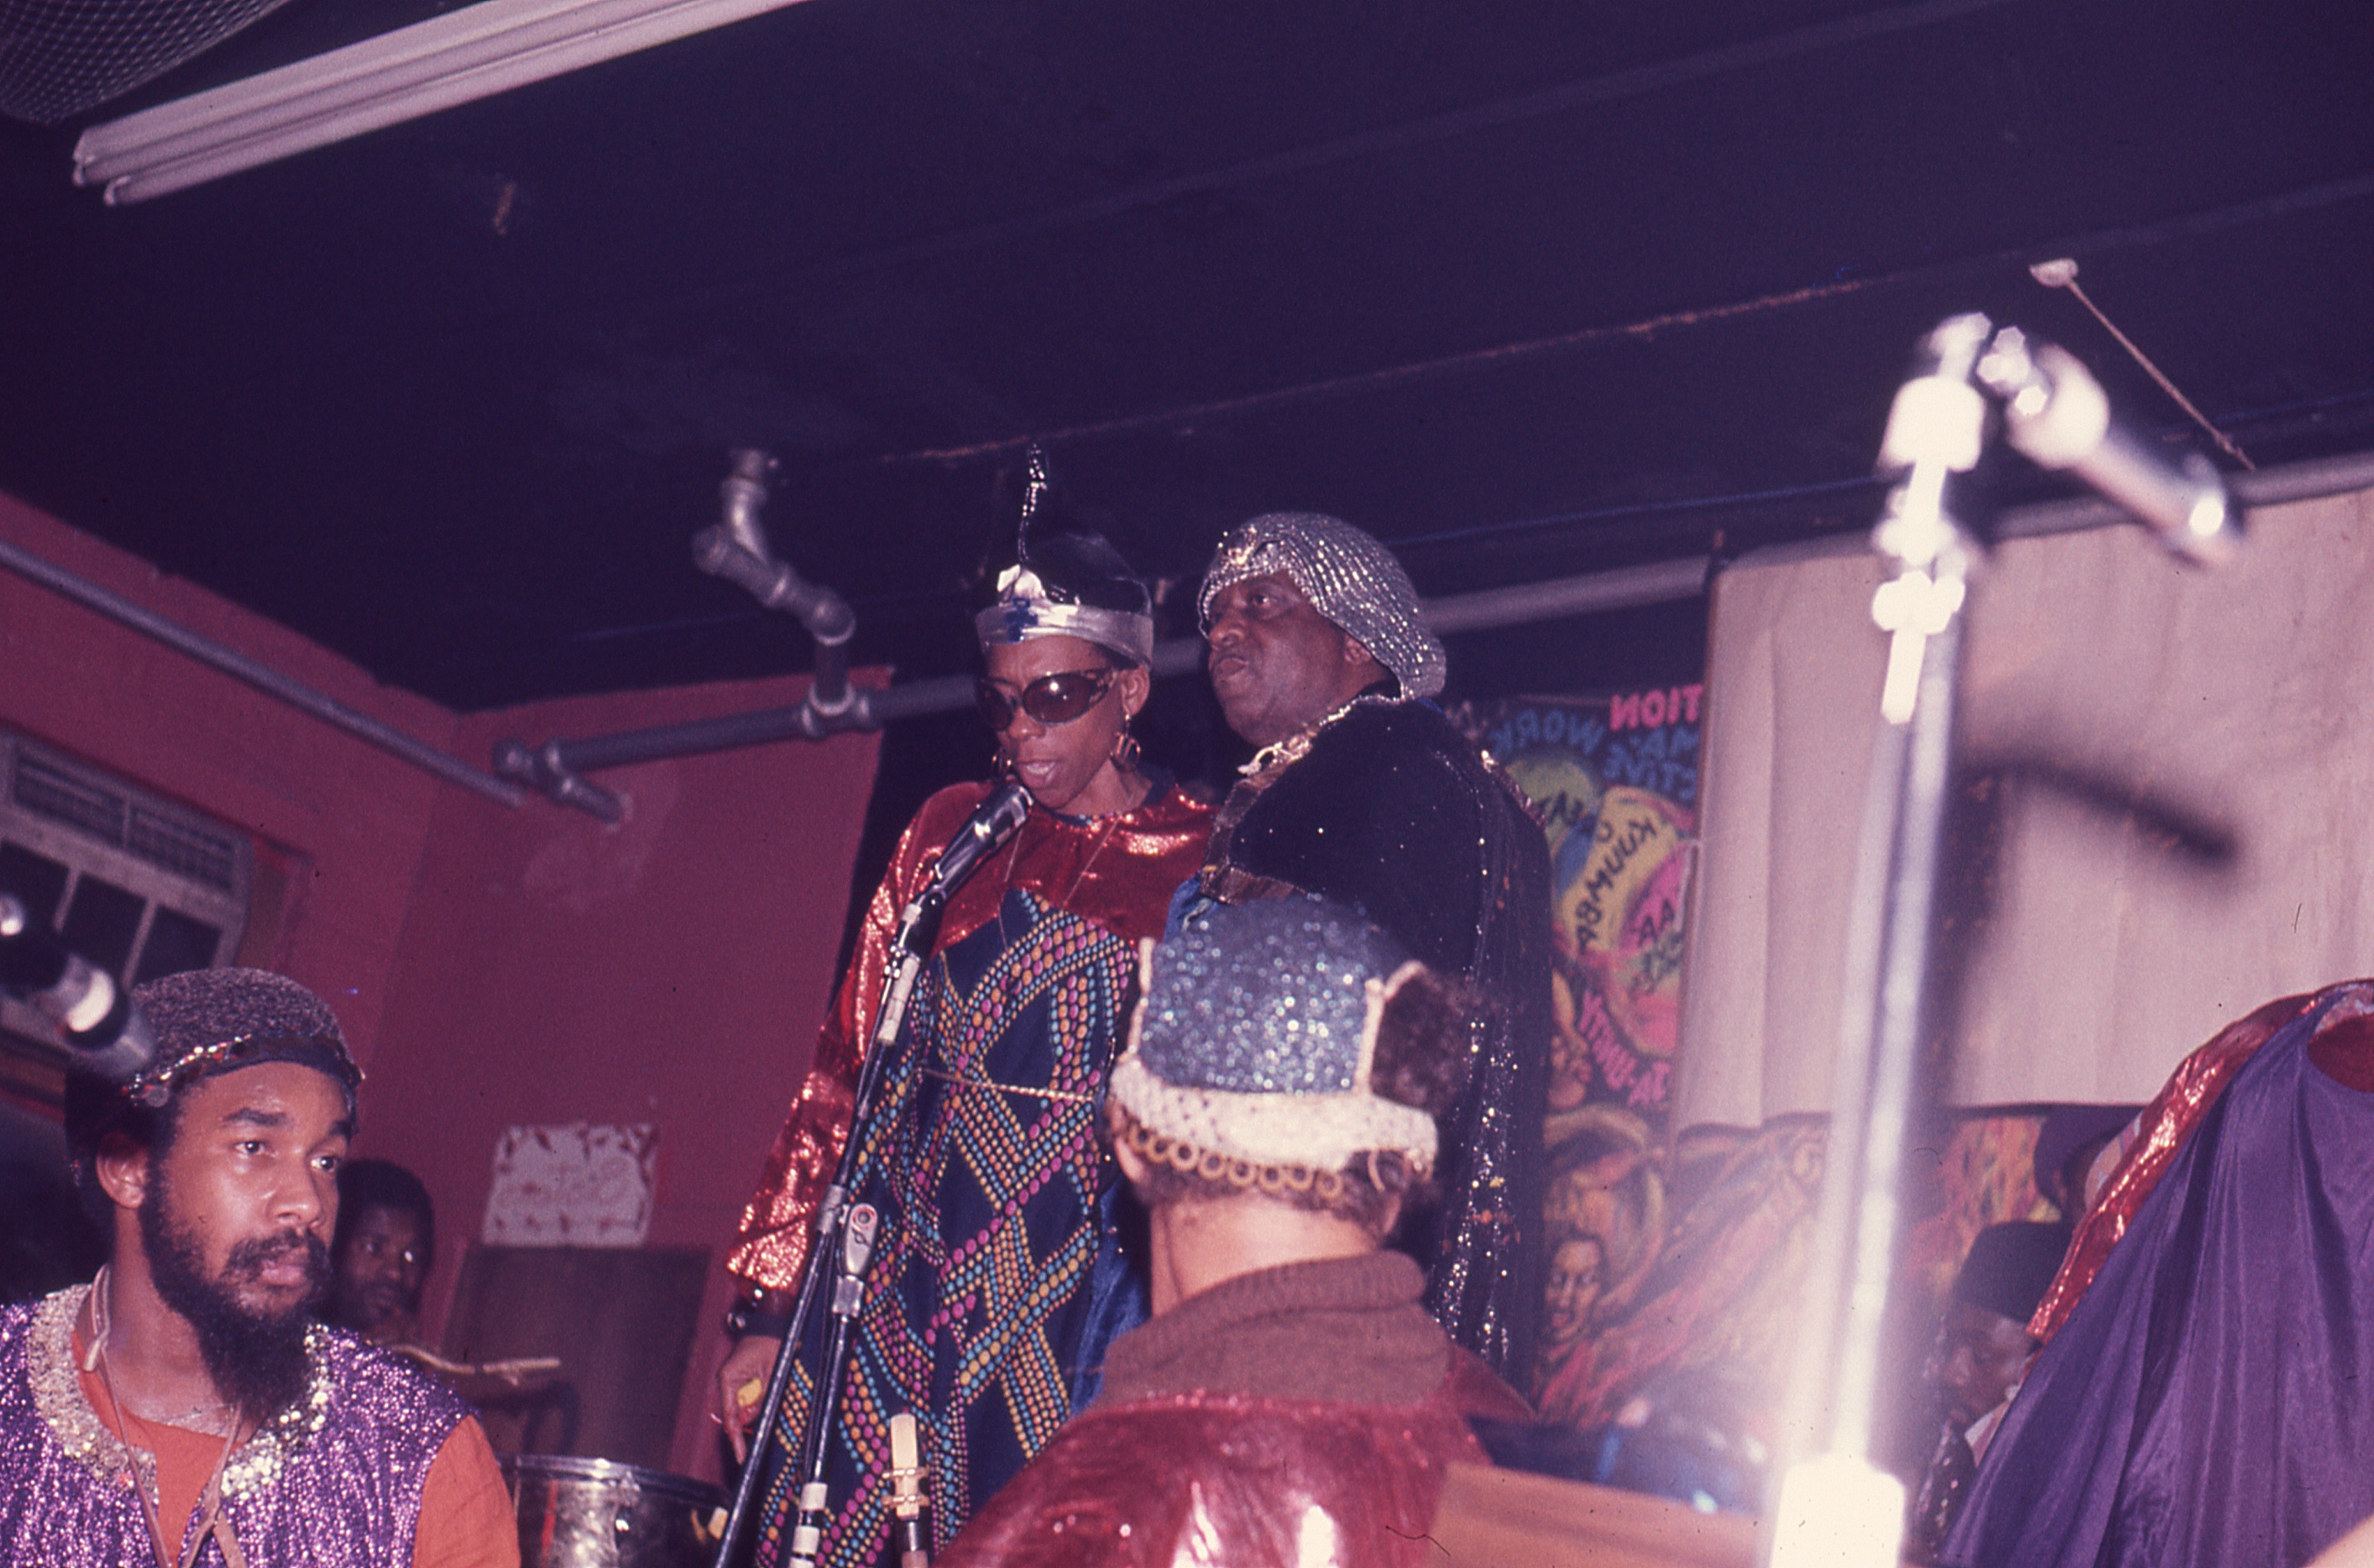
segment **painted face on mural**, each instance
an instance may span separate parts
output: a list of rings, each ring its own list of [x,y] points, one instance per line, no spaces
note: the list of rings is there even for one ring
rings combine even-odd
[[[1604,1249],[1596,1236],[1576,1236],[1562,1242],[1553,1254],[1545,1281],[1544,1332],[1553,1345],[1562,1345],[1581,1337],[1588,1325],[1590,1315],[1601,1293]]]

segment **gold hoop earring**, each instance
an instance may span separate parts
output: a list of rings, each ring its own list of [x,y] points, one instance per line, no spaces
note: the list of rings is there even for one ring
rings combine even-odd
[[[1139,744],[1125,725],[1117,734],[1111,749],[1111,759],[1117,767],[1124,771],[1135,771],[1141,754]]]

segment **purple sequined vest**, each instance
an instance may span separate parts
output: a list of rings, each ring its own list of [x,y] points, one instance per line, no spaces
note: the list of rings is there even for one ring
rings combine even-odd
[[[431,1462],[468,1409],[457,1396],[407,1365],[344,1333],[315,1328],[307,1338],[311,1374],[306,1394],[240,1447],[225,1469],[223,1510],[252,1568],[325,1564],[409,1568],[424,1485]],[[0,1563],[41,1563],[55,1568],[96,1568],[152,1561],[141,1504],[127,1478],[135,1472],[154,1496],[154,1462],[145,1451],[129,1449],[103,1426],[80,1390],[70,1336],[88,1287],[75,1287],[29,1305],[0,1309]],[[220,1561],[210,1542],[200,1562]]]

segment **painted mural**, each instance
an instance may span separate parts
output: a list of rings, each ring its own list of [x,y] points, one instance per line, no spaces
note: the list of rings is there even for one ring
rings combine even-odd
[[[1702,686],[1695,685],[1598,696],[1516,699],[1469,708],[1459,715],[1471,735],[1522,790],[1544,825],[1552,859],[1555,1032],[1546,1130],[1545,1293],[1535,1387],[1541,1389],[1638,1289],[1665,1238],[1669,1170],[1666,1143],[1678,1025],[1685,894],[1694,848]]]

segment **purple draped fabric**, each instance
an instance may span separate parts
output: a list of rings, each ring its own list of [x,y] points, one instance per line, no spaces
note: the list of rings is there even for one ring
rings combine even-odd
[[[2309,1062],[2306,1048],[2318,1023],[2341,998],[2333,993],[2269,1039],[2207,1112],[2061,1331],[2039,1359],[1987,1455],[1942,1560],[1969,1568],[2300,1565],[2374,1508],[2374,1094],[2345,1088]]]

